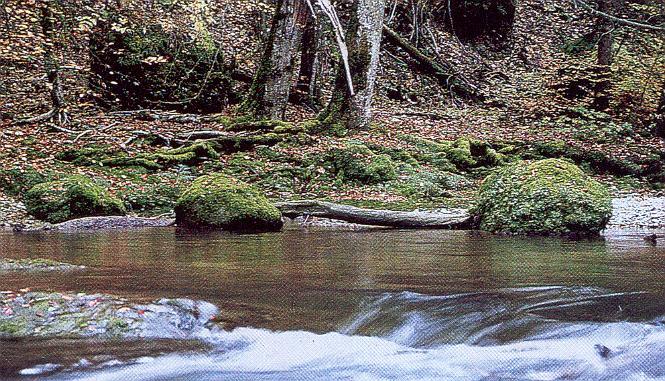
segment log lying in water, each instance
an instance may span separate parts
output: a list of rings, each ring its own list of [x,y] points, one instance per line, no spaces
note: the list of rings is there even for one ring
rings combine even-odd
[[[406,212],[402,211],[380,210],[367,209],[321,201],[311,200],[303,200],[278,203],[275,205],[280,209],[284,216],[292,218],[304,215],[325,218],[335,219],[357,224],[406,228],[430,228],[459,229],[469,227],[472,218],[467,211],[461,209],[434,211],[436,212],[418,211]]]

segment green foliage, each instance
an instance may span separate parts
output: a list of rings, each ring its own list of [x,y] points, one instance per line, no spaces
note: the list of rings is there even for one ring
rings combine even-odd
[[[91,216],[116,215],[123,215],[127,212],[122,202],[109,194],[106,190],[85,176],[72,176],[61,180],[41,183],[34,186],[25,194],[25,203],[28,212],[37,218],[53,223],[57,223],[76,218]]]
[[[396,165],[388,155],[384,154],[377,155],[364,145],[356,143],[349,143],[345,147],[334,149],[328,152],[326,159],[330,164],[334,172],[341,179],[345,181],[352,181],[364,184],[375,184],[395,179],[397,178]]]
[[[549,159],[533,162],[519,162],[500,169],[485,180],[480,190],[474,214],[478,217],[481,229],[496,232],[503,232],[521,234],[596,234],[604,228],[610,217],[612,208],[610,195],[606,187],[589,177],[572,163],[558,159]]]
[[[221,229],[233,231],[266,231],[279,230],[282,224],[280,211],[268,201],[262,193],[250,185],[223,174],[214,174],[200,177],[184,192],[178,200],[175,208],[178,224],[185,227]]]

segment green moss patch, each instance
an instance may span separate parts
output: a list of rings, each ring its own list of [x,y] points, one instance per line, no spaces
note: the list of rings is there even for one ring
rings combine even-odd
[[[376,154],[364,145],[357,143],[351,143],[342,148],[332,149],[327,155],[326,160],[329,162],[337,176],[345,181],[353,181],[365,184],[375,184],[396,179],[397,177],[397,167],[391,157],[385,154]]]
[[[606,187],[587,176],[584,172],[572,163],[558,159],[548,159],[539,161],[516,163],[501,169],[487,178],[481,187],[477,204],[474,213],[478,218],[481,230],[522,234],[596,234],[604,228],[610,218],[612,209],[610,195]]]
[[[281,212],[269,202],[263,194],[252,186],[222,174],[214,174],[200,177],[189,187],[177,201],[175,209],[177,222],[179,226],[194,228],[222,229],[232,231],[267,231],[278,230],[282,227]]]
[[[37,184],[26,193],[25,200],[27,211],[36,218],[53,223],[57,223],[76,218],[91,216],[123,215],[127,212],[122,202],[108,193],[105,189],[98,185],[90,179],[83,176],[72,176],[61,180]]]

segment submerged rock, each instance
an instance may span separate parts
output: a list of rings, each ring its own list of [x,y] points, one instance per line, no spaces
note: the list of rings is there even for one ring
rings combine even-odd
[[[187,299],[161,299],[149,304],[133,304],[125,299],[103,294],[29,292],[21,293],[6,291],[0,293],[0,340],[4,338],[39,337],[96,337],[110,339],[131,338],[187,339],[197,337],[208,332],[219,312],[218,307],[206,302]]]
[[[190,228],[219,229],[234,231],[276,231],[282,228],[281,212],[273,205],[267,199],[261,192],[249,185],[233,178],[220,174],[201,176],[183,194],[178,200],[175,209],[176,221],[179,226]]]
[[[109,216],[105,217],[87,217],[71,220],[56,224],[46,224],[42,226],[25,228],[21,227],[15,227],[15,231],[23,232],[55,230],[55,231],[72,232],[122,229],[120,230],[131,229],[166,227],[171,226],[175,224],[175,219],[171,218],[152,218],[129,216]]]
[[[26,193],[25,202],[28,212],[37,218],[52,223],[57,223],[76,218],[92,216],[125,215],[126,211],[123,202],[110,195],[107,190],[96,184],[89,178],[82,176],[72,176],[58,181],[54,181],[37,184]]]
[[[606,187],[586,175],[582,170],[572,163],[558,159],[549,159],[533,162],[522,162],[508,166],[489,176],[484,182],[480,190],[478,202],[474,212],[479,220],[481,229],[490,231],[523,234],[596,234],[604,229],[610,218],[612,210],[610,194]]]
[[[36,258],[38,259],[18,259],[0,258],[0,272],[13,271],[67,271],[84,269],[86,266],[75,265],[56,261],[48,259]]]

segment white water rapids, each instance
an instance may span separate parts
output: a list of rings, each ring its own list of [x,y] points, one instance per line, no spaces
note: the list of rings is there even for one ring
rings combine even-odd
[[[337,332],[318,334],[302,331],[275,332],[251,328],[212,332],[202,339],[210,343],[213,349],[207,353],[172,354],[132,363],[59,373],[51,377],[58,380],[132,381],[165,380],[510,380],[665,380],[665,317],[635,310],[644,303],[642,293],[616,293],[594,288],[541,287],[499,290],[493,293],[472,293],[442,296],[431,296],[407,292],[381,294],[365,303],[355,317]],[[603,318],[587,320],[591,313]]]

